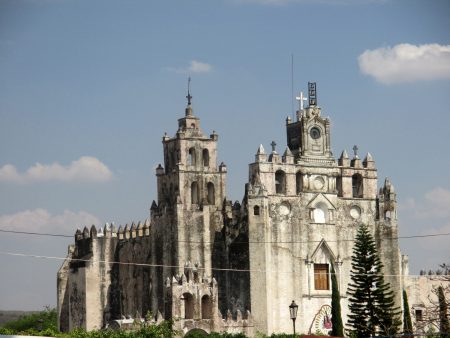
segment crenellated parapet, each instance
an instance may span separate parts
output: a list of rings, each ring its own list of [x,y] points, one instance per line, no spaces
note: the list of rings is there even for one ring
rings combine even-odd
[[[151,220],[147,219],[143,222],[139,221],[138,223],[132,222],[131,225],[126,224],[125,226],[120,225],[117,231],[114,224],[107,223],[102,227],[97,227],[93,224],[90,229],[88,227],[84,227],[82,232],[79,228],[75,233],[75,244],[79,244],[80,241],[84,241],[105,238],[116,238],[120,240],[124,240],[137,238],[142,237],[146,237],[150,235],[150,221]]]

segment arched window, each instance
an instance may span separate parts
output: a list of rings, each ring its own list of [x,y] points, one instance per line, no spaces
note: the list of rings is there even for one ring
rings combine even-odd
[[[258,206],[254,206],[254,210],[252,211],[254,211],[254,215],[260,215],[260,207]]]
[[[203,159],[203,165],[204,167],[208,167],[209,165],[209,153],[208,149],[203,149],[202,155]]]
[[[285,174],[282,170],[278,170],[275,174],[275,192],[278,194],[284,194],[286,191],[285,187],[286,185],[286,181],[285,183],[286,177],[285,179]]]
[[[387,210],[389,211],[385,211],[385,217],[384,215],[385,220],[391,220],[391,211]]]
[[[328,214],[328,209],[326,205],[322,203],[318,203],[313,211],[313,219],[315,223],[325,223],[327,222]]]
[[[211,182],[210,181],[207,185],[207,198],[208,204],[213,205],[215,205],[215,191],[214,184]]]
[[[192,165],[195,166],[196,162],[196,158],[195,147],[194,149],[193,147],[189,149],[188,158],[188,165]]]
[[[194,317],[194,301],[193,296],[189,293],[184,293],[183,296],[185,312],[185,319],[193,319]]]
[[[327,264],[314,264],[314,281],[315,289],[318,290],[328,290],[330,289],[329,282],[330,277],[329,270],[329,265]]]
[[[352,196],[355,198],[362,198],[363,196],[363,179],[361,175],[362,174],[354,174],[352,177]]]
[[[198,204],[199,202],[198,188],[198,184],[197,182],[193,182],[191,185],[191,203],[194,204]]]
[[[342,197],[343,196],[342,181],[342,177],[340,176],[336,178],[336,189],[339,197]]]
[[[212,317],[212,311],[211,300],[209,296],[208,295],[204,295],[201,300],[201,307],[202,319],[211,319]]]
[[[303,175],[299,172],[297,172],[296,175],[296,193],[299,194],[302,192],[303,188]]]

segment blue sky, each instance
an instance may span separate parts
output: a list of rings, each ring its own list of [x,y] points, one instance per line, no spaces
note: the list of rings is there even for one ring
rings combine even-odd
[[[383,0],[254,0],[134,1],[1,0],[0,8],[0,228],[73,235],[77,227],[114,221],[117,225],[145,219],[155,194],[154,168],[162,159],[161,139],[164,133],[175,135],[178,118],[184,114],[187,77],[191,75],[194,112],[200,117],[203,130],[208,134],[215,130],[219,135],[219,159],[228,165],[228,197],[233,200],[242,200],[248,168],[260,143],[268,149],[272,140],[277,141],[279,152],[285,149],[285,117],[292,115],[291,84],[291,54],[294,59],[294,92],[305,91],[308,80],[317,82],[318,103],[332,122],[332,146],[335,156],[357,144],[362,155],[369,151],[377,163],[380,185],[388,175],[398,192],[400,234],[404,236],[450,233],[450,133],[450,5],[449,1]],[[0,264],[1,270],[0,309],[37,309],[56,303],[56,272],[62,261],[12,256],[4,253],[20,253],[61,257],[65,255],[71,238],[35,237],[0,233]],[[409,255],[412,275],[423,269],[435,269],[441,263],[450,261],[449,235],[423,239],[401,239],[402,252]]]

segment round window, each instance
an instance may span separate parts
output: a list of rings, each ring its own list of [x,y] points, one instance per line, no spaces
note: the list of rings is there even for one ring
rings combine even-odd
[[[353,219],[357,219],[360,218],[361,214],[361,209],[357,206],[352,206],[350,210],[350,215]]]
[[[310,132],[310,136],[314,139],[319,139],[321,135],[320,129],[316,127],[312,127],[314,128],[311,128]]]

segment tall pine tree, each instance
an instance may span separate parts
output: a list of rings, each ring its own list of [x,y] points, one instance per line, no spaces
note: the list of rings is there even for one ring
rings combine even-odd
[[[408,300],[406,291],[404,289],[403,291],[403,334],[407,336],[413,334],[413,330],[411,317],[410,313]]]
[[[373,238],[369,232],[367,226],[361,225],[357,233],[352,256],[351,282],[348,288],[350,313],[348,323],[353,333],[358,337],[365,337],[372,336],[376,334],[387,335],[392,335],[397,333],[401,322],[399,318],[400,311],[395,305],[394,295],[388,284],[384,282],[383,274],[382,270],[383,266],[379,258]]]
[[[340,299],[340,295],[334,266],[332,264],[331,271],[332,294],[331,309],[331,315],[332,327],[331,336],[340,337],[344,337],[343,325],[341,313]]]

